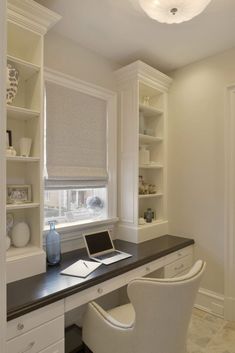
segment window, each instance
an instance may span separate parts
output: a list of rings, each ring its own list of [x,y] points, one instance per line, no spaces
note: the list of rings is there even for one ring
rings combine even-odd
[[[45,170],[44,225],[47,226],[49,220],[56,220],[59,225],[66,226],[83,224],[101,220],[116,218],[116,152],[117,131],[116,126],[116,97],[115,93],[73,78],[54,71],[46,70],[45,75],[46,82],[45,133],[44,139],[45,143]]]
[[[106,188],[89,188],[85,189],[46,190],[44,194],[48,196],[45,198],[44,209],[44,223],[46,227],[49,220],[54,220],[58,223],[56,224],[65,226],[71,223],[78,224],[83,224],[87,222],[102,220],[107,218]]]

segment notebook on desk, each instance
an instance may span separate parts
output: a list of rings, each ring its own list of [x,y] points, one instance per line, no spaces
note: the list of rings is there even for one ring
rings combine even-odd
[[[80,260],[76,262],[59,273],[66,275],[72,276],[85,278],[86,277],[91,273],[97,269],[101,264],[93,261],[91,261]]]
[[[106,265],[125,259],[131,257],[132,255],[115,249],[112,239],[108,230],[104,231],[86,234],[83,234],[84,239],[88,254],[90,258]]]

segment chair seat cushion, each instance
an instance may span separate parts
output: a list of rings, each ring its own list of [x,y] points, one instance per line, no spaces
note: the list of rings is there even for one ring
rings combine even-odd
[[[131,325],[134,322],[135,318],[135,312],[133,307],[131,303],[116,307],[108,311],[108,312],[115,320],[119,322],[127,325]]]

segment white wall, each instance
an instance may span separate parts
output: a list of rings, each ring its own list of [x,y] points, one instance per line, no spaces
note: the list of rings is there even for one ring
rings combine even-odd
[[[115,81],[113,71],[120,67],[97,54],[83,47],[72,41],[61,36],[53,31],[49,31],[45,37],[45,51],[44,55],[45,61],[45,66],[50,68],[75,77],[88,82],[104,87],[108,89],[115,90]]]
[[[225,86],[235,82],[235,49],[224,53],[211,57],[178,70],[170,74],[174,81],[170,90],[169,105],[169,205],[170,234],[193,237],[196,242],[196,256],[205,259],[207,263],[207,270],[202,285],[206,289],[223,294],[224,290],[224,194],[224,130]]]

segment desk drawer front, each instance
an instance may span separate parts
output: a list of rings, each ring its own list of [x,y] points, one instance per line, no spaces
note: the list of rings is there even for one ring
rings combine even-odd
[[[62,340],[54,344],[39,352],[40,353],[63,353],[65,352],[64,347],[65,345],[64,340]]]
[[[129,283],[132,279],[144,276],[164,266],[164,259],[160,259],[151,262],[147,264],[118,276],[106,281],[102,283],[75,294],[69,297],[65,298],[65,311],[67,312],[77,307],[95,299],[101,296],[111,292]]]
[[[166,256],[165,259],[165,264],[169,264],[170,263],[178,260],[184,257],[189,255],[193,257],[193,246],[189,246],[185,248],[184,248]]]
[[[164,272],[164,276],[167,278],[175,277],[191,267],[193,261],[192,256],[188,255],[176,261],[165,266]]]
[[[36,327],[41,325],[44,323],[64,314],[64,304],[63,300],[59,301],[41,308],[10,321],[7,324],[7,340],[11,339],[29,331]]]
[[[64,337],[64,315],[51,321],[15,338],[7,341],[7,353],[37,353],[58,341],[62,340]]]

